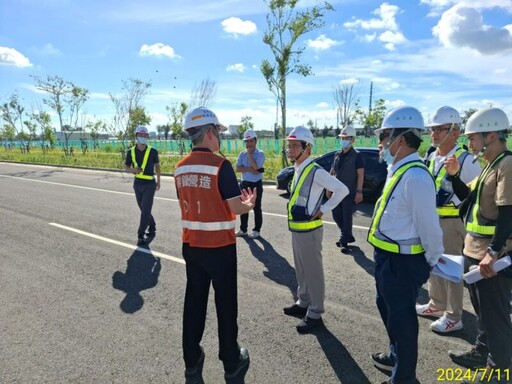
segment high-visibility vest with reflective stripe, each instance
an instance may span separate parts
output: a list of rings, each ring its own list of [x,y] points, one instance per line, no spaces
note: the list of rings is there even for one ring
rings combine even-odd
[[[290,231],[299,232],[305,232],[312,231],[324,225],[321,218],[313,220],[298,220],[292,213],[293,209],[298,207],[303,208],[305,213],[307,210],[308,204],[314,177],[315,172],[320,168],[316,163],[312,162],[307,165],[301,174],[296,184],[295,182],[296,173],[292,182],[292,188],[290,200],[288,204],[288,225]],[[321,195],[315,206],[314,212],[316,212],[321,204],[323,195]]]
[[[442,186],[443,181],[446,183],[452,183],[446,180],[447,176],[446,169],[442,165],[436,175],[434,170],[435,164],[434,160],[431,160],[429,165],[429,169],[430,173],[434,176],[436,188],[436,193],[440,193],[439,192]],[[450,200],[449,202],[440,207],[436,207],[437,212],[440,217],[459,217],[459,210],[457,206]],[[462,148],[458,148],[455,153],[455,155],[459,163],[460,167],[462,167],[462,164],[469,153]],[[453,191],[452,194],[453,197]]]
[[[476,237],[481,237],[490,238],[494,235],[495,231],[496,220],[487,219],[483,217],[480,211],[480,200],[484,183],[490,172],[493,168],[496,165],[506,156],[510,154],[509,152],[503,152],[493,160],[493,162],[487,165],[476,181],[471,184],[470,191],[476,191],[476,198],[472,201],[465,218],[466,227],[466,231]]]
[[[148,145],[145,150],[142,164],[140,167],[142,170],[142,172],[134,175],[135,178],[149,180],[153,180],[155,176],[149,175],[144,175],[145,168],[146,168],[149,157],[151,150],[152,147]],[[135,150],[135,146],[131,148],[131,153],[132,163],[135,168],[139,167],[136,160]]]
[[[182,221],[182,241],[194,247],[207,248],[217,248],[236,243],[235,231],[236,223],[236,218],[230,209],[228,203],[222,197],[218,185],[219,180],[218,176],[222,163],[227,160],[208,151],[193,151],[179,162],[174,172],[175,183],[178,194]]]
[[[430,176],[430,174],[426,166],[421,161],[412,161],[402,165],[393,175],[388,181],[385,186],[381,197],[377,200],[372,221],[368,235],[367,241],[374,246],[389,252],[404,254],[417,254],[424,253],[424,249],[419,238],[417,238],[406,240],[393,240],[384,235],[380,230],[380,221],[384,213],[386,207],[396,187],[407,170],[414,168],[423,168]]]

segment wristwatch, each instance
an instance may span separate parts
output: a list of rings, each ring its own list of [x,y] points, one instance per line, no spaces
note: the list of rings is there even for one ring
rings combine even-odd
[[[490,247],[489,246],[486,250],[486,252],[494,258],[498,258],[499,254],[499,251],[496,251],[494,250]]]

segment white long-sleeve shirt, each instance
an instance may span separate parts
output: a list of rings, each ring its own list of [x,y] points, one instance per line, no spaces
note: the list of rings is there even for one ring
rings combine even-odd
[[[442,233],[436,208],[436,195],[435,184],[427,171],[419,168],[410,168],[405,173],[393,191],[388,203],[381,218],[379,228],[380,232],[395,241],[419,238],[422,245],[425,250],[425,258],[432,267],[437,263],[444,251],[442,239]],[[405,163],[416,160],[422,161],[416,152],[407,156],[388,168],[388,174],[387,183],[397,169]]]
[[[322,168],[320,168],[315,173],[311,189],[310,198],[308,202],[307,211],[307,215],[314,215],[313,211],[317,202],[324,190],[330,191],[334,192],[331,197],[327,202],[320,206],[320,211],[324,214],[335,208],[349,192],[348,188],[340,181]],[[299,165],[294,165],[295,171],[294,184],[294,188],[306,166],[314,161],[310,158],[308,158]]]

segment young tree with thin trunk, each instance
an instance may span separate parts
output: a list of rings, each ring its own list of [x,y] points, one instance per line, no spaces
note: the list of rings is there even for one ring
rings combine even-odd
[[[340,127],[345,127],[353,123],[355,112],[355,107],[357,102],[359,90],[358,80],[344,79],[339,84],[334,87],[333,95],[337,113],[337,129]]]
[[[25,121],[27,121],[27,118],[25,114],[25,108],[21,104],[19,95],[15,92],[10,95],[8,102],[1,105],[0,109],[1,117],[5,122],[15,133],[15,135],[21,143],[22,147],[26,147],[24,140],[31,136],[27,136],[24,130],[25,126]]]
[[[263,37],[263,41],[271,50],[274,57],[273,63],[266,59],[262,61],[260,69],[272,93],[276,96],[281,108],[281,123],[282,137],[286,138],[286,103],[287,99],[286,88],[287,76],[293,73],[299,74],[305,77],[313,74],[310,65],[302,64],[300,60],[305,46],[294,47],[300,37],[323,26],[324,22],[323,17],[326,11],[330,11],[334,8],[327,2],[307,10],[296,10],[296,6],[299,0],[264,0],[268,7],[268,12],[266,16],[267,24],[267,29]],[[285,149],[286,140],[283,140],[282,158],[283,166],[287,166],[287,159]]]
[[[59,125],[65,141],[65,149],[68,148],[69,137],[78,127],[79,118],[81,109],[89,97],[89,90],[78,86],[73,83],[58,76],[47,76],[45,80],[36,76],[32,76],[36,84],[36,88],[47,93],[47,97],[43,99],[43,103],[56,112],[59,120]]]
[[[196,82],[191,92],[190,101],[189,105],[191,110],[197,107],[208,107],[211,105],[215,98],[217,90],[217,86],[215,80],[208,78],[203,79],[199,85]]]

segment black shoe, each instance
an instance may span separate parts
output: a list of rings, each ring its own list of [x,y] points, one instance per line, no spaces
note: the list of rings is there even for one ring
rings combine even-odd
[[[345,254],[349,254],[351,252],[351,248],[349,247],[347,243],[342,243],[341,246],[341,252]]]
[[[190,368],[187,368],[185,371],[186,384],[204,384],[204,382],[202,376],[203,367],[205,359],[205,355],[202,347],[201,350],[201,354],[195,366]]]
[[[143,237],[139,237],[137,242],[137,246],[144,246],[148,244],[144,238]]]
[[[449,350],[448,353],[453,362],[464,367],[474,369],[482,368],[486,367],[487,363],[487,357],[488,353],[483,353],[482,349],[478,349],[475,345],[471,349],[467,350]]]
[[[231,384],[240,383],[244,383],[244,378],[248,370],[250,364],[250,360],[248,350],[244,348],[240,348],[240,352],[239,359],[237,366],[232,370],[225,372],[224,377],[227,383]]]
[[[337,247],[341,247],[341,241],[338,241],[335,243]]]
[[[356,242],[356,240],[353,236],[351,237],[350,238],[347,242],[348,243],[352,243]]]
[[[283,308],[284,315],[302,317],[306,316],[307,310],[307,308],[300,307],[299,305],[295,304],[294,305],[287,307]]]
[[[312,331],[314,329],[324,324],[322,318],[316,319],[311,318],[307,316],[306,315],[296,327],[298,332],[301,333],[308,333]]]
[[[388,354],[382,353],[373,353],[371,356],[373,363],[376,367],[381,369],[385,371],[391,372],[395,365],[394,359]]]

